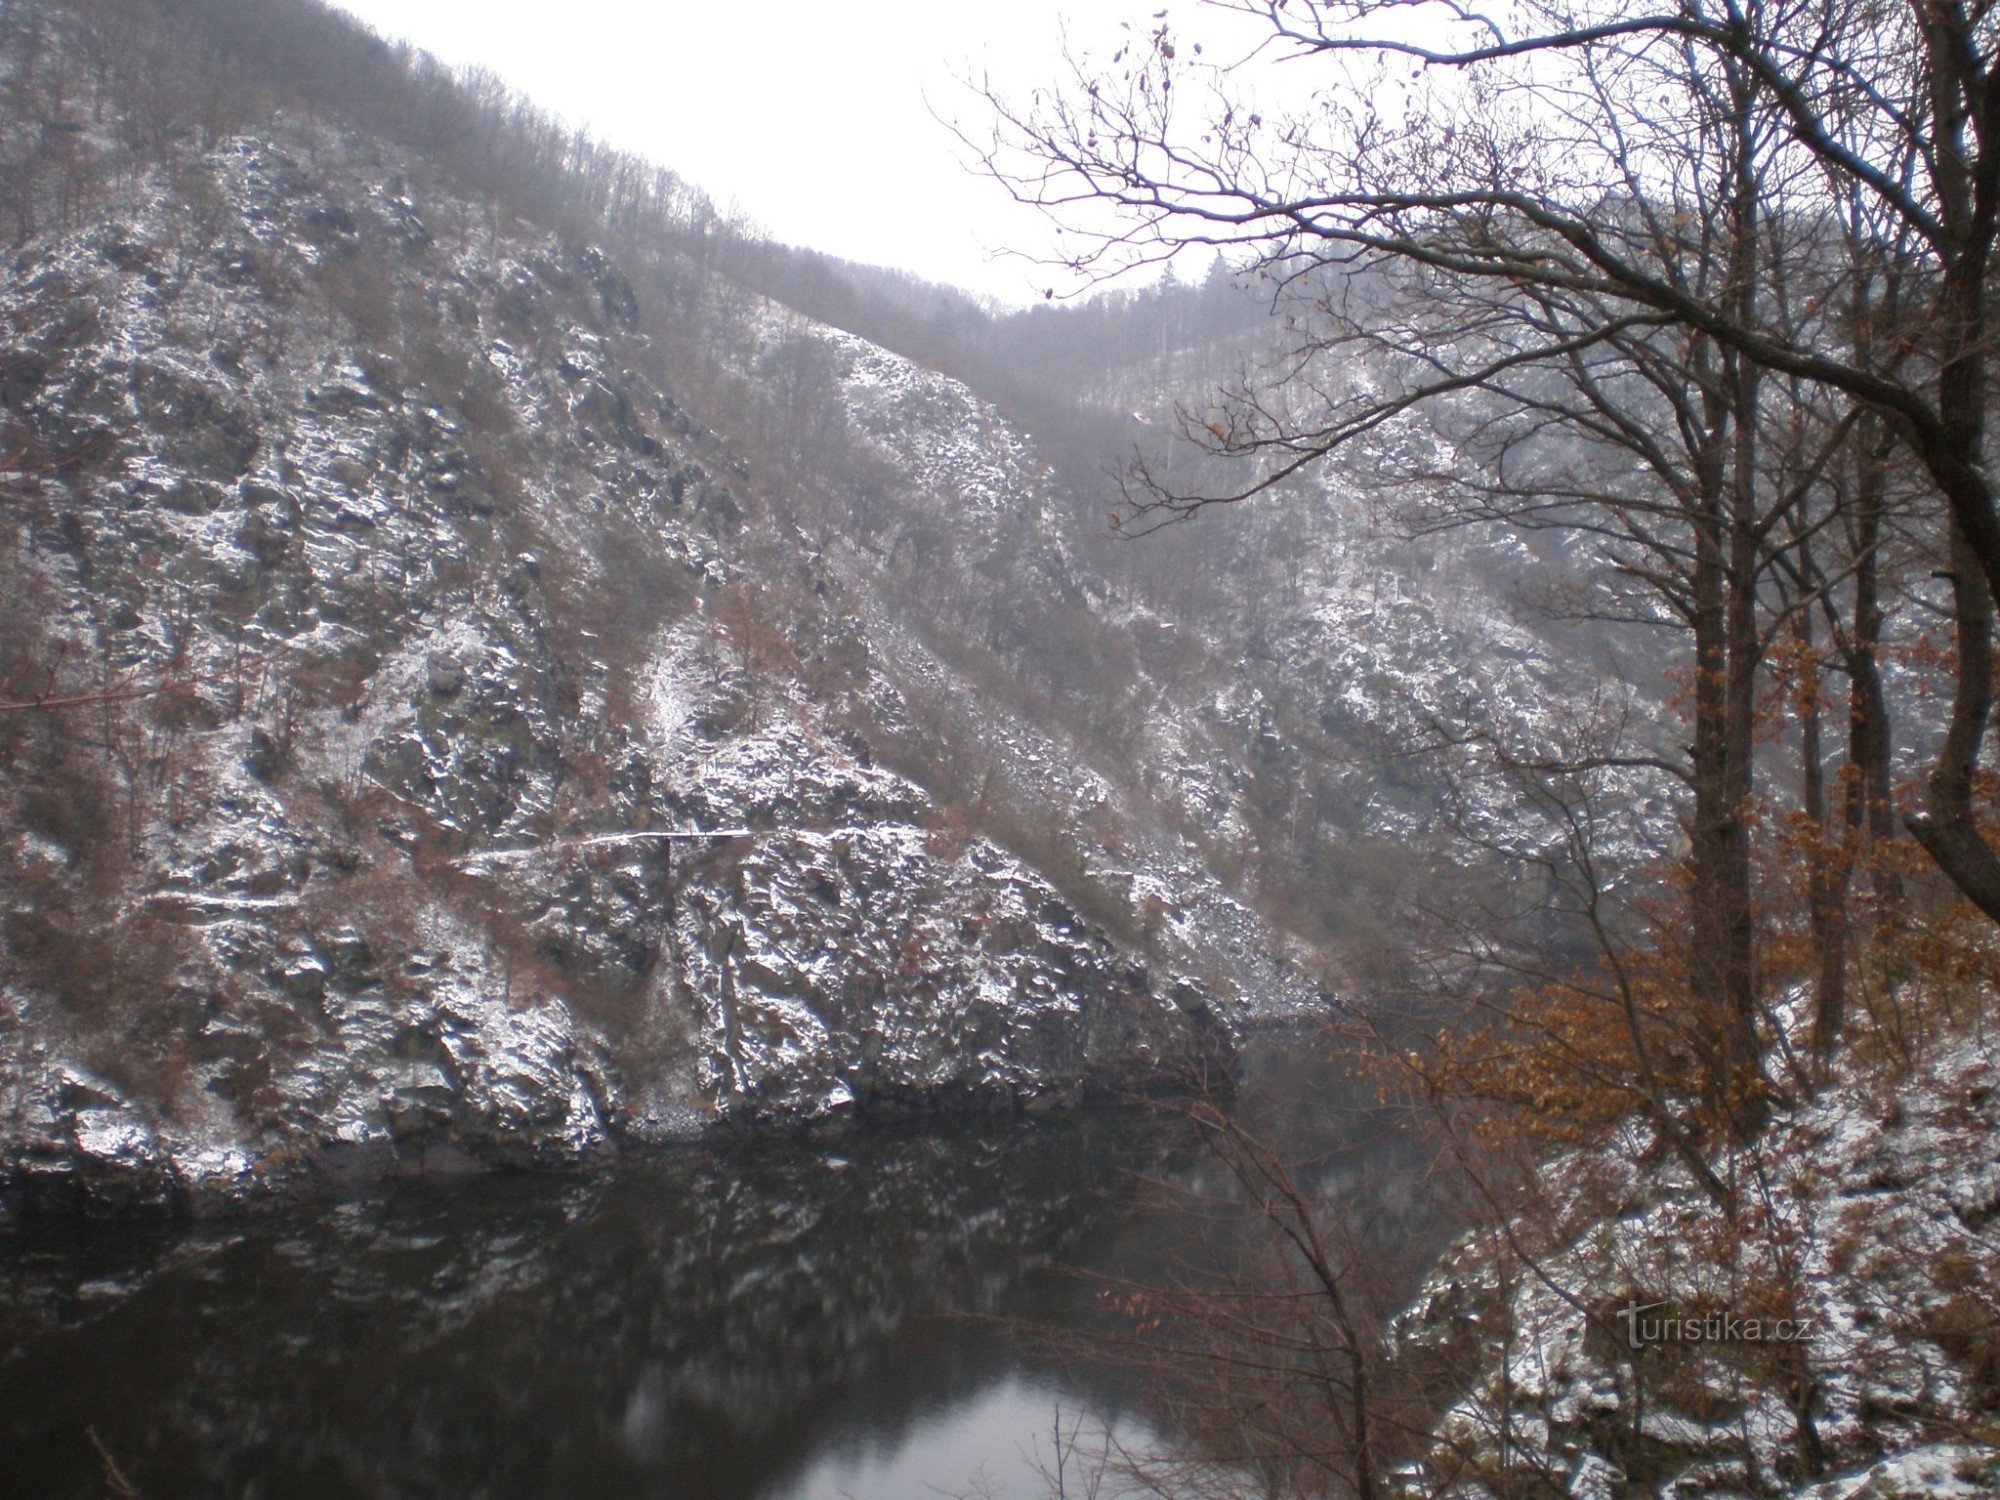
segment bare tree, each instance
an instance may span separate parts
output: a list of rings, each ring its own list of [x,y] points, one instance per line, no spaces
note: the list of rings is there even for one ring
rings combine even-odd
[[[2000,214],[2000,35],[1987,8],[1958,4],[1856,9],[1785,0],[1747,6],[1683,0],[1668,6],[1526,4],[1498,14],[1430,0],[1226,0],[1219,8],[1259,19],[1271,50],[1323,69],[1332,81],[1308,110],[1280,118],[1231,101],[1227,80],[1162,23],[1120,59],[1001,113],[983,159],[1019,197],[1071,218],[1084,234],[1072,268],[1096,276],[1201,245],[1247,250],[1282,289],[1314,279],[1342,284],[1358,318],[1383,275],[1420,275],[1441,300],[1532,291],[1590,301],[1596,319],[1507,342],[1445,344],[1431,373],[1397,384],[1308,385],[1290,404],[1189,413],[1188,434],[1216,451],[1261,460],[1236,487],[1189,494],[1138,474],[1132,497],[1145,525],[1253,495],[1439,398],[1660,329],[1712,344],[1738,410],[1755,404],[1767,376],[1784,377],[1859,409],[1916,466],[1950,518],[1957,661],[1952,719],[1910,829],[1956,887],[2000,921],[2000,858],[1977,832],[1971,783],[1992,701],[1992,592],[2000,577],[2000,518],[1983,448],[1991,313],[1986,285]],[[1774,297],[1757,235],[1738,235],[1726,275],[1691,279],[1679,267],[1702,254],[1708,226],[1680,191],[1713,157],[1690,149],[1689,101],[1715,97],[1742,147],[1711,200],[1742,224],[1778,224],[1813,256],[1812,287],[1787,304]],[[1891,337],[1871,299],[1887,276],[1898,290]],[[1206,86],[1214,105],[1189,121],[1186,97]],[[1754,444],[1756,423],[1741,421],[1732,440]]]

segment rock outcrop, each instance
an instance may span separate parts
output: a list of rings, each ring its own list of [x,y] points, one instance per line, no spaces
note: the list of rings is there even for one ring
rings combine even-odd
[[[628,1142],[683,1137],[722,1123],[796,1124],[891,1107],[1039,1105],[1169,1078],[1219,1036],[1199,988],[1153,973],[1021,860],[945,819],[921,787],[870,762],[870,645],[814,556],[667,390],[635,289],[603,253],[488,222],[385,147],[303,129],[300,140],[236,139],[140,184],[87,230],[30,244],[0,278],[11,462],[6,587],[16,606],[0,646],[9,698],[38,704],[1,722],[5,969],[0,971],[0,1146],[9,1202],[107,1209],[184,1204],[342,1175],[576,1162]]]

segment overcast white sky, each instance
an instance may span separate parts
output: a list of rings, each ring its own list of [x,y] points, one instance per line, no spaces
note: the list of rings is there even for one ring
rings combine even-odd
[[[386,36],[407,38],[454,64],[485,64],[541,104],[614,144],[646,154],[707,190],[720,205],[735,204],[776,237],[858,260],[891,265],[1014,301],[1029,300],[1049,278],[991,252],[1004,246],[1045,253],[1049,233],[1039,215],[1010,203],[998,187],[961,170],[962,149],[931,112],[976,124],[984,117],[954,77],[987,72],[1015,96],[1055,78],[1064,27],[1077,46],[1115,45],[1119,21],[1146,22],[1159,0],[1019,0],[975,5],[949,0],[775,0],[751,8],[686,0],[563,0],[335,0]]]

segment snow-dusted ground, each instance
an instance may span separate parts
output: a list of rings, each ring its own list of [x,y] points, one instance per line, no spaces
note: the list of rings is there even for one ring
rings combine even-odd
[[[1751,1149],[1717,1154],[1711,1166],[1741,1193],[1735,1214],[1722,1213],[1642,1126],[1629,1125],[1600,1148],[1554,1161],[1536,1186],[1548,1212],[1516,1223],[1511,1242],[1482,1231],[1445,1258],[1398,1329],[1407,1345],[1460,1351],[1476,1374],[1442,1421],[1431,1475],[1464,1465],[1454,1493],[1489,1495],[1538,1475],[1568,1494],[1761,1495],[1789,1492],[1816,1500],[2000,1493],[2000,1039],[1976,1033],[1950,1041],[1910,1068],[1851,1061],[1816,1099],[1773,1123]],[[1670,1315],[1699,1319],[1722,1313],[1755,1320],[1756,1336],[1633,1346],[1632,1326]]]

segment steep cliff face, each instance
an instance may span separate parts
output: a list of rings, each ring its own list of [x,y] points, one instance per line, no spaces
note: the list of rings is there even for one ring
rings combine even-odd
[[[0,277],[8,419],[5,698],[0,724],[6,961],[0,977],[0,1136],[16,1201],[164,1202],[322,1173],[578,1159],[623,1139],[687,1135],[716,1120],[792,1121],[947,1098],[1013,1106],[1157,1078],[1212,1031],[1201,991],[1150,972],[1021,860],[939,814],[926,791],[872,762],[866,733],[884,689],[864,626],[831,570],[664,386],[632,285],[602,253],[566,246],[428,184],[421,165],[355,137],[302,126],[284,139],[237,138],[138,183],[84,231],[30,243]]]
[[[1212,698],[1243,678],[1244,662],[1216,650],[1208,676],[1168,672],[1147,660],[1150,616],[1077,552],[1075,504],[1030,440],[970,387],[877,346],[773,305],[764,307],[746,370],[777,358],[815,370],[836,437],[825,446],[867,477],[821,542],[821,558],[868,644],[870,737],[928,781],[954,814],[1033,852],[1062,888],[1169,966],[1252,1013],[1293,1014],[1339,983],[1336,960],[1279,928],[1255,907],[1247,880],[1223,875],[1217,848],[1242,834],[1239,782],[1217,791],[1238,769],[1216,739]]]
[[[1353,958],[1404,944],[1397,919],[1412,907],[1498,909],[1494,892],[1563,857],[1564,825],[1550,815],[1545,782],[1519,768],[1548,743],[1626,741],[1643,749],[1669,733],[1649,640],[1617,642],[1633,673],[1599,635],[1521,606],[1526,589],[1560,590],[1575,560],[1564,540],[1461,527],[1413,538],[1353,455],[1262,509],[1217,510],[1142,540],[1109,540],[1103,515],[996,406],[962,383],[852,335],[767,303],[736,366],[744,379],[775,368],[812,373],[816,396],[807,406],[823,464],[812,509],[798,514],[869,646],[871,737],[977,825],[992,828],[1165,962],[1252,1006],[1294,1011],[1332,993],[1355,998],[1371,978]],[[1593,774],[1593,860],[1615,880],[1639,864],[1671,817],[1672,788],[1656,773],[1616,764]],[[1122,504],[1106,479],[1098,499]]]
[[[0,276],[0,1156],[14,1201],[154,1202],[309,1176],[575,1160],[621,1142],[949,1102],[1031,1107],[1178,1076],[1253,1013],[1297,1011],[1356,988],[1352,952],[1402,942],[1396,912],[1499,879],[1466,849],[1535,849],[1545,838],[1499,776],[1444,785],[1424,741],[1520,743],[1595,692],[1593,662],[1547,634],[1516,628],[1501,596],[1535,562],[1462,537],[1411,545],[1379,526],[1358,480],[1156,545],[1112,544],[1097,494],[967,385],[747,290],[745,247],[656,202],[616,224],[588,196],[638,167],[615,161],[592,179],[542,149],[553,138],[318,17],[268,86],[289,102],[148,134],[128,115],[112,11],[52,2],[0,30],[3,105],[63,148],[54,164],[1,151],[30,232]],[[1097,395],[1162,428],[1179,357],[1108,372]],[[149,36],[197,75],[231,65],[226,20],[174,43],[171,15]],[[534,170],[533,191],[509,192],[508,150]],[[618,255],[588,247],[579,222],[614,234]],[[1654,789],[1619,788],[1643,823]]]

